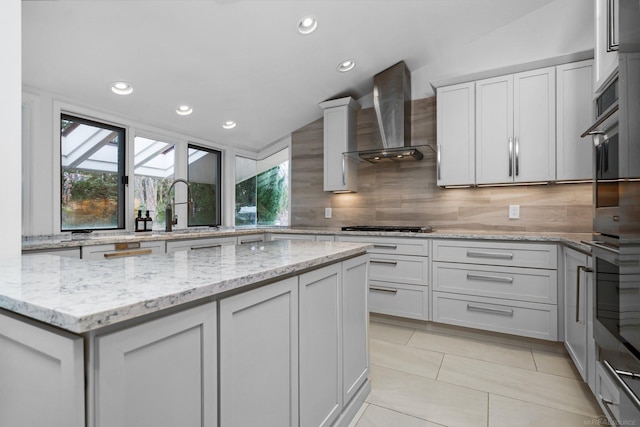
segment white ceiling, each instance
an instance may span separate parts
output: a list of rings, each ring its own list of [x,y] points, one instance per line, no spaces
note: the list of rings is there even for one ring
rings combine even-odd
[[[373,75],[403,59],[414,73],[414,99],[429,95],[429,81],[515,63],[580,50],[591,45],[592,2],[585,0],[264,0],[155,1],[147,0],[111,1],[84,0],[80,1],[23,1],[23,84],[130,120],[208,140],[221,145],[258,151],[322,116],[318,103],[336,96],[364,97],[371,91]],[[319,20],[317,32],[305,36],[296,32],[297,21],[308,14]],[[111,93],[109,83],[119,80],[131,82],[135,91],[127,97]],[[358,62],[354,70],[345,74],[335,71],[338,63],[349,58]],[[184,117],[174,114],[179,104],[193,105],[194,114]],[[230,119],[239,123],[234,130],[223,130],[221,124]]]

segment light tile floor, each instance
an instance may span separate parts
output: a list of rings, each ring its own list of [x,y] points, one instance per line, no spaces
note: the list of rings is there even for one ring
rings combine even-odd
[[[608,425],[588,386],[580,378],[562,344],[438,324],[407,321],[401,326],[382,317],[372,316],[369,333],[372,391],[349,427],[372,427],[477,426],[492,427],[541,426],[576,427],[588,425]]]

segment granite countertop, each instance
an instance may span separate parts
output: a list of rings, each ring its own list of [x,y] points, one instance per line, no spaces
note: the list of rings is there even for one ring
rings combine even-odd
[[[549,242],[560,243],[584,252],[590,252],[590,247],[582,242],[592,240],[592,233],[565,233],[540,231],[540,232],[487,231],[455,229],[435,230],[430,233],[384,232],[343,231],[338,228],[300,228],[278,227],[254,228],[243,228],[180,230],[169,233],[162,232],[142,233],[134,234],[133,232],[116,234],[110,233],[94,233],[88,236],[82,235],[78,238],[72,238],[70,234],[53,236],[35,236],[23,238],[22,249],[26,251],[59,249],[134,241],[164,241],[246,235],[264,233],[299,234],[334,235],[377,236],[386,237],[436,238],[447,239],[492,240],[542,242]]]
[[[25,257],[0,257],[0,308],[14,312],[75,333],[83,333],[174,306],[209,297],[220,298],[284,276],[364,253],[370,248],[369,244],[337,242],[276,241],[255,245],[232,245],[211,249],[105,260],[83,260],[44,254]]]

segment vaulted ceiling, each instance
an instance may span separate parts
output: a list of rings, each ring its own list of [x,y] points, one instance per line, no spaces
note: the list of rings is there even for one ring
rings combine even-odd
[[[336,96],[366,97],[371,90],[374,75],[403,59],[413,73],[413,99],[430,96],[430,81],[592,48],[592,2],[584,0],[207,0],[155,1],[151,0],[109,1],[94,0],[60,1],[23,1],[23,85],[45,91],[73,104],[220,144],[257,152],[323,115],[318,103]],[[308,15],[318,19],[317,31],[305,36],[297,32],[297,22]],[[109,88],[112,81],[129,81],[135,90],[128,96],[115,95]],[[337,72],[337,65],[347,59],[356,61],[356,67],[348,73]],[[183,103],[193,107],[193,114],[179,117],[174,110]],[[222,129],[222,124],[231,119],[238,124],[233,130]]]

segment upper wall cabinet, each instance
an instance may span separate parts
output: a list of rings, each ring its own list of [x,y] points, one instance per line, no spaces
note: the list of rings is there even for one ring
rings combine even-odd
[[[592,84],[593,80],[592,73],[592,60],[578,62],[557,66],[557,127],[556,131],[557,145],[557,181],[576,180],[588,180],[593,178],[593,147],[590,139],[584,139],[580,137],[581,133],[590,126],[592,119]]]
[[[595,67],[593,75],[594,81],[593,89],[597,94],[614,74],[618,65],[618,24],[619,16],[618,12],[619,0],[595,0],[595,47],[594,51],[595,61]]]
[[[357,159],[342,154],[346,152],[356,151],[356,112],[360,109],[360,105],[350,97],[326,101],[319,104],[324,111],[324,191],[341,192],[357,192]]]
[[[555,179],[555,69],[551,67],[487,79],[476,82],[476,184],[495,184],[529,182],[551,181]]]
[[[471,185],[475,184],[475,82],[469,82],[456,85],[438,88],[437,95],[437,186]]]

